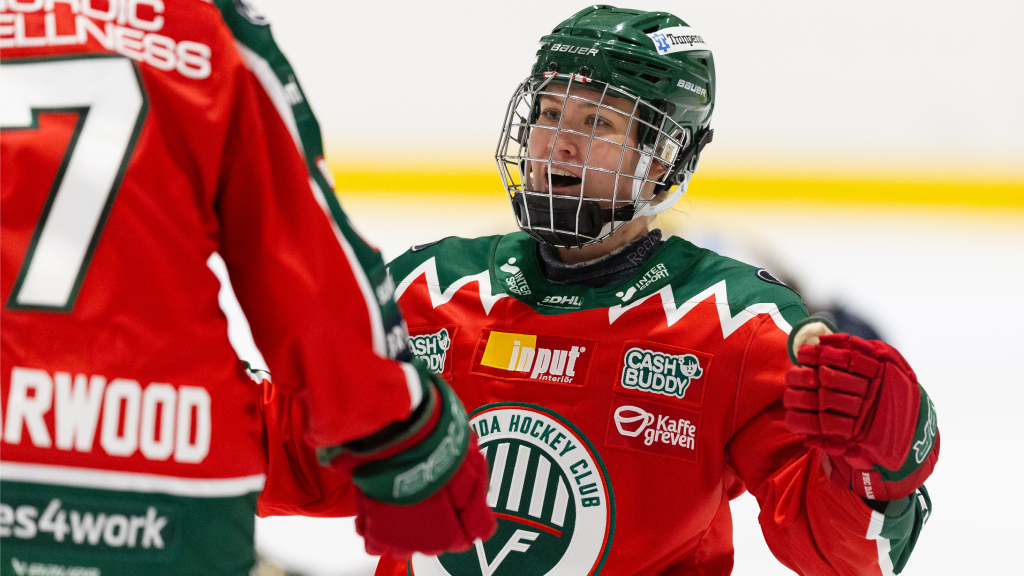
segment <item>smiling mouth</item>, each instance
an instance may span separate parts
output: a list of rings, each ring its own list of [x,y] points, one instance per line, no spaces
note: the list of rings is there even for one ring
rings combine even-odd
[[[582,179],[566,171],[554,167],[550,167],[549,172],[550,184],[553,189],[564,188],[570,188],[578,186],[582,183]]]

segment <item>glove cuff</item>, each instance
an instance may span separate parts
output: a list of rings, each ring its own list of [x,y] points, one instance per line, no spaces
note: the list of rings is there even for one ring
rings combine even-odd
[[[433,412],[435,424],[425,430],[426,435],[415,434],[416,443],[406,442],[387,450],[388,455],[359,466],[352,474],[353,483],[368,497],[383,503],[399,505],[411,505],[421,502],[436,492],[451,478],[465,459],[469,442],[469,428],[465,409],[455,394],[443,379],[435,376],[433,389],[437,410]]]
[[[808,316],[793,325],[789,333],[786,346],[788,356],[794,366],[800,366],[794,348],[794,340],[802,327],[812,323],[821,323],[825,325],[834,333],[839,333],[838,328],[831,322],[824,318],[816,316]]]

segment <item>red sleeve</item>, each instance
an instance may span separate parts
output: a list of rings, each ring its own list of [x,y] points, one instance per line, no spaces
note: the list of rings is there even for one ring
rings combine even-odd
[[[268,461],[268,475],[264,489],[259,498],[257,512],[259,516],[296,515],[327,517],[354,516],[356,512],[354,497],[354,486],[351,479],[319,464],[314,450],[297,432],[304,417],[304,408],[287,390],[275,387],[272,382],[264,380],[262,384],[262,411],[266,425],[264,429],[264,445]]]
[[[790,365],[785,349],[787,335],[766,317],[758,326],[748,343],[738,387],[735,432],[727,448],[731,464],[761,507],[759,519],[767,544],[779,561],[799,574],[811,575],[850,574],[888,574],[892,570],[888,555],[888,542],[870,531],[881,515],[871,510],[854,492],[841,490],[832,484],[825,473],[819,451],[806,448],[799,437],[787,430],[781,397],[785,387],[785,375]]]
[[[259,514],[353,515],[350,479],[319,466],[314,448],[341,444],[368,435],[392,422],[405,419],[422,397],[424,377],[413,365],[393,358],[408,358],[404,323],[392,295],[394,288],[378,251],[364,242],[349,224],[325,176],[318,169],[321,159],[319,128],[286,60],[274,43],[268,27],[251,24],[229,9],[222,13],[234,34],[231,116],[215,205],[219,222],[219,248],[256,342],[272,374],[273,384],[265,383],[262,404],[268,482],[259,502]]]
[[[310,176],[306,164],[277,109],[249,71],[240,65],[237,71],[235,102],[216,205],[221,224],[220,247],[239,300],[251,326],[254,339],[266,360],[276,385],[300,394],[309,407],[307,430],[310,442],[318,446],[336,445],[369,434],[390,422],[407,417],[412,407],[412,385],[420,386],[414,369],[387,357],[384,319],[367,273],[353,256],[352,242],[341,230],[348,222],[338,222],[323,203],[325,194]]]

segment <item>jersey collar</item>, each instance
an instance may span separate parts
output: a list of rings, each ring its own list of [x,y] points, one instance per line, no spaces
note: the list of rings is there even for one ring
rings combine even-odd
[[[598,288],[581,285],[555,285],[546,279],[538,262],[537,241],[521,231],[503,236],[495,246],[491,260],[491,273],[502,291],[544,315],[552,315],[628,304],[656,292],[690,269],[707,251],[677,237],[670,237],[663,241],[659,249],[633,274],[619,282]]]

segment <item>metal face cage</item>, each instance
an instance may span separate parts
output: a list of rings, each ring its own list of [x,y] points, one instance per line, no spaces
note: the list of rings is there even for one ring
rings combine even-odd
[[[634,218],[659,213],[672,205],[680,195],[664,193],[681,182],[683,153],[692,139],[690,131],[673,120],[674,106],[669,102],[652,103],[614,86],[577,74],[547,72],[529,76],[519,85],[508,106],[495,158],[520,229],[541,242],[560,247],[582,247],[602,241]],[[582,131],[563,124],[569,102],[583,102],[593,123]],[[599,120],[603,117],[626,129],[620,141],[598,134]],[[572,139],[572,158],[555,158],[560,139]],[[577,173],[578,186],[569,178],[570,185],[556,186],[555,179],[568,180],[563,176],[552,176],[555,171]],[[549,115],[542,122],[541,109],[542,97],[547,108],[560,105],[556,123]],[[596,147],[602,152],[592,155]]]

